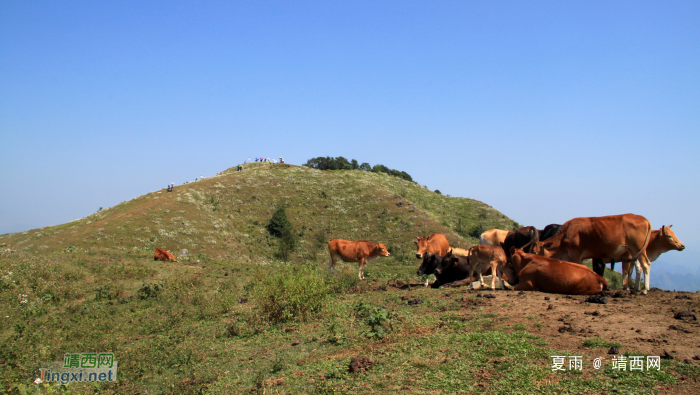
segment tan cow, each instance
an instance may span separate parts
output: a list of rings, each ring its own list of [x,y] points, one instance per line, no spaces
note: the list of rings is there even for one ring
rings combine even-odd
[[[647,260],[646,251],[652,229],[650,223],[645,217],[633,214],[625,214],[601,217],[586,217],[576,218],[564,223],[556,235],[542,242],[535,242],[532,251],[540,255],[558,260],[582,264],[583,259],[592,258],[600,258],[608,261],[612,259],[619,261],[629,256],[636,267],[638,259]],[[643,293],[646,294],[650,286],[646,283],[646,288]]]
[[[671,250],[681,251],[685,249],[685,245],[678,239],[674,232],[670,229],[672,225],[667,227],[663,226],[660,230],[655,230],[651,232],[649,242],[646,251],[648,261],[639,260],[639,265],[636,266],[637,272],[636,282],[638,283],[641,279],[641,270],[644,274],[644,280],[646,284],[650,284],[650,263],[657,260],[660,255]],[[627,259],[622,259],[623,289],[627,289],[629,284],[632,280],[632,257],[628,255]]]
[[[154,254],[154,261],[160,260],[162,261],[166,261],[179,262],[175,260],[173,255],[169,252],[160,248],[156,248],[156,250]]]
[[[449,243],[445,236],[441,234],[431,234],[428,238],[418,237],[415,238],[414,243],[417,247],[416,257],[421,260],[424,254],[429,253],[435,254],[443,257],[450,249]],[[429,287],[429,276],[426,276],[424,286]]]
[[[450,248],[449,243],[444,235],[440,234],[431,234],[428,238],[416,237],[414,241],[418,249],[416,253],[416,258],[422,259],[425,252],[428,252],[442,256],[444,256]]]
[[[351,241],[339,239],[333,239],[328,243],[328,247],[331,258],[329,265],[329,275],[332,269],[338,274],[334,266],[338,257],[345,262],[359,262],[359,279],[364,281],[364,265],[380,256],[388,257],[390,254],[383,243],[373,244],[372,242],[364,240],[356,241]]]
[[[491,229],[484,232],[480,235],[480,244],[483,245],[500,246],[500,243],[504,242],[505,239],[509,231],[505,230],[495,229]]]
[[[502,276],[506,266],[507,260],[506,254],[500,246],[480,245],[470,247],[467,257],[470,269],[469,275],[469,279],[473,278],[474,270],[479,274],[480,286],[484,289],[484,282],[482,274],[486,268],[490,268],[492,274],[491,289],[495,291],[495,283],[497,276],[500,282],[501,290],[505,289],[504,282]],[[468,286],[473,289],[473,283]]]
[[[460,248],[454,247],[450,247],[448,251],[455,255],[464,256],[468,256],[469,252],[470,251]]]
[[[507,275],[515,272],[516,278],[509,277],[509,283],[514,284],[514,290],[534,291],[553,293],[579,295],[595,295],[607,289],[608,285],[604,278],[583,265],[558,260],[524,252],[512,246],[510,250],[512,271],[506,271]]]

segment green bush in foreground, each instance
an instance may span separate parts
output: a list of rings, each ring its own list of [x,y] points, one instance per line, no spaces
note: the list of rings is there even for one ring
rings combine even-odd
[[[283,322],[294,319],[308,320],[311,316],[320,312],[326,304],[330,287],[325,277],[318,272],[315,268],[309,265],[279,266],[273,269],[261,270],[257,273],[255,283],[252,290],[253,296],[261,313],[274,323]]]

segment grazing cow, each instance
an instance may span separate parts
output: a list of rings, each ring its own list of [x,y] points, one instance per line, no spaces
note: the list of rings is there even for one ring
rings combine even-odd
[[[646,249],[646,254],[649,262],[639,262],[643,266],[647,266],[656,260],[662,254],[671,250],[681,251],[685,249],[685,245],[678,239],[674,232],[670,229],[672,225],[664,226],[659,230],[653,230],[650,235],[649,242]],[[632,279],[632,255],[622,259],[623,289],[627,289],[629,283]],[[605,269],[605,263],[603,259],[596,259],[593,262],[594,271],[599,274],[596,267]],[[650,282],[650,279],[647,277],[650,272],[650,267],[642,271],[645,273],[645,282]],[[611,260],[611,271],[614,267],[614,260]],[[641,269],[637,268],[638,272]]]
[[[598,217],[585,217],[572,219],[564,224],[556,235],[545,241],[534,243],[533,252],[554,259],[582,264],[583,260],[589,258],[599,258],[607,261],[629,259],[637,267],[639,258],[647,262],[646,248],[649,242],[651,231],[651,225],[645,217],[632,214]],[[649,288],[648,282],[643,293],[646,294]],[[637,277],[637,289],[640,285],[638,272]],[[645,276],[650,275],[645,270]]]
[[[516,274],[515,278],[508,277],[510,283],[515,285],[513,290],[538,291],[552,293],[580,295],[594,295],[608,289],[607,281],[586,266],[527,253],[512,246],[510,250],[512,271],[505,274]]]
[[[483,245],[500,246],[500,243],[504,242],[505,239],[509,232],[509,231],[505,230],[495,229],[491,229],[484,232],[480,235],[480,244]]]
[[[447,272],[461,272],[465,263],[468,274],[464,279],[442,284],[441,287],[453,287],[467,285],[473,289],[472,281],[475,271],[478,275],[481,287],[484,288],[484,283],[482,274],[486,269],[490,269],[492,273],[496,274],[492,276],[491,289],[495,289],[495,283],[497,276],[500,281],[501,289],[505,289],[504,283],[502,277],[505,270],[507,261],[505,253],[501,247],[497,247],[485,245],[478,245],[470,248],[466,257],[466,262],[460,257],[455,255],[451,256],[445,256],[435,270],[437,276]]]
[[[417,237],[414,241],[418,249],[416,253],[416,258],[422,259],[425,252],[428,252],[442,256],[446,254],[449,249],[449,243],[444,235],[440,234],[432,234],[427,238]]]
[[[156,248],[156,250],[154,254],[154,261],[159,261],[157,260],[166,261],[177,262],[172,254],[169,252],[160,248]]]
[[[546,226],[543,230],[538,230],[538,233],[539,241],[544,241],[550,238],[556,234],[558,232],[562,225],[556,224],[551,224]]]
[[[504,251],[508,260],[510,261],[510,248],[514,247],[522,249],[529,253],[533,244],[539,241],[539,232],[535,227],[531,226],[523,227],[516,230],[508,232],[508,233],[504,241],[500,244]]]
[[[329,265],[329,275],[332,269],[337,273],[335,266],[336,261],[338,257],[345,262],[359,262],[359,279],[364,281],[364,266],[366,262],[369,262],[380,256],[388,257],[390,254],[383,243],[373,244],[372,242],[364,240],[358,241],[351,241],[339,239],[333,239],[328,242],[328,247],[331,258]]]

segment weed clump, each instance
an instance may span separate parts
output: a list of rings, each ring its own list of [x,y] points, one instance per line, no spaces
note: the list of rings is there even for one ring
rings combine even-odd
[[[252,294],[261,313],[273,323],[279,323],[295,319],[306,320],[321,311],[326,304],[329,289],[329,285],[323,276],[310,265],[295,266],[280,266],[270,270],[261,270],[256,274],[252,290]]]

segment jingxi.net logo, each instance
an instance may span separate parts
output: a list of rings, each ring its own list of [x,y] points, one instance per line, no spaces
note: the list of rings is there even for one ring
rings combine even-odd
[[[67,384],[71,382],[112,382],[116,381],[118,364],[114,357],[114,353],[70,353],[64,355],[64,361],[49,363],[50,367],[39,369],[39,376],[34,383],[53,382]]]

